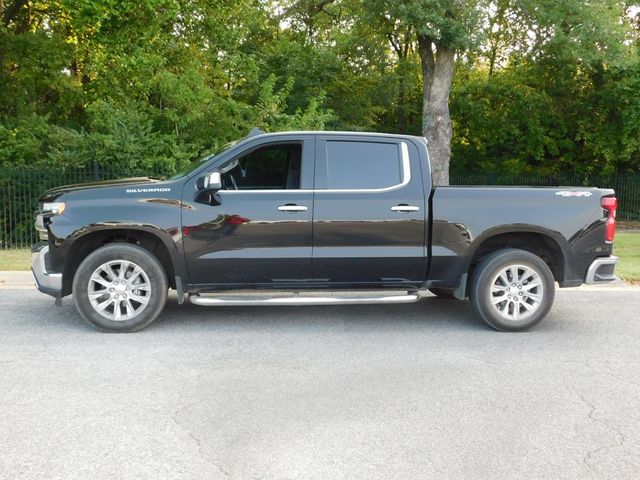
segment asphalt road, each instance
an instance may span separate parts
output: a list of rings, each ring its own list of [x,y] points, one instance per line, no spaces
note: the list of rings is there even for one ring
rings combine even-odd
[[[502,478],[638,478],[640,467],[640,289],[559,291],[552,313],[534,332],[516,334],[495,333],[473,318],[466,303],[428,298],[416,304],[393,306],[207,308],[170,302],[162,318],[141,333],[119,335],[99,333],[83,322],[68,299],[60,309],[37,291],[0,289],[0,478],[5,479],[335,479]]]

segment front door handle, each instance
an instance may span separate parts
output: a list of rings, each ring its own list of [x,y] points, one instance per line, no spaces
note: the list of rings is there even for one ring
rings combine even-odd
[[[405,213],[419,211],[420,209],[419,207],[405,204],[399,204],[401,205],[392,206],[391,209],[392,211],[400,213]]]
[[[278,206],[278,211],[285,212],[300,212],[307,211],[309,207],[292,204],[288,204],[284,205]]]

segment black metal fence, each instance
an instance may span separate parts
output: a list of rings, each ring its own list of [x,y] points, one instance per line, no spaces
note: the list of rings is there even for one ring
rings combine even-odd
[[[1,168],[0,174],[0,249],[28,247],[38,241],[34,225],[34,213],[37,207],[37,199],[47,190],[57,186],[137,176],[150,176],[156,178],[160,178],[172,175],[172,171],[132,169],[111,169],[95,166],[85,168],[67,169],[59,167],[45,168],[41,167]]]
[[[65,169],[58,167],[44,168],[40,167],[6,168],[0,169],[0,249],[28,247],[37,241],[37,236],[33,225],[37,199],[45,190],[61,185],[119,178],[130,176],[145,176],[160,177],[173,175],[173,171],[154,171],[130,169],[106,169],[102,167],[91,166],[87,168],[75,169]],[[487,185],[514,186],[519,185],[542,186],[589,186],[615,188],[619,200],[618,220],[640,220],[640,175],[598,176],[565,175],[559,176],[539,176],[533,175],[507,176],[488,173],[484,175],[452,175],[451,185]]]

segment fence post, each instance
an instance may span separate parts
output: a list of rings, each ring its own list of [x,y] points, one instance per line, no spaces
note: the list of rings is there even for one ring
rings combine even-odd
[[[99,172],[99,168],[97,160],[94,160],[94,172],[95,180],[98,181],[100,180]]]

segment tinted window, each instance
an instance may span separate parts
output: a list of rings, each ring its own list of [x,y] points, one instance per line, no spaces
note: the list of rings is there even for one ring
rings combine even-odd
[[[327,183],[329,189],[379,189],[393,186],[402,182],[402,169],[398,145],[389,143],[358,142],[340,141],[327,141]]]
[[[300,189],[301,160],[302,146],[298,144],[283,144],[263,147],[230,162],[221,168],[223,184],[223,190],[245,190]]]
[[[184,169],[180,172],[169,178],[169,180],[175,180],[183,177],[189,174],[195,170],[199,168],[206,162],[208,162],[218,155],[235,145],[239,141],[234,141],[226,144],[221,148],[212,153],[209,154],[198,160],[194,161],[191,165]]]

